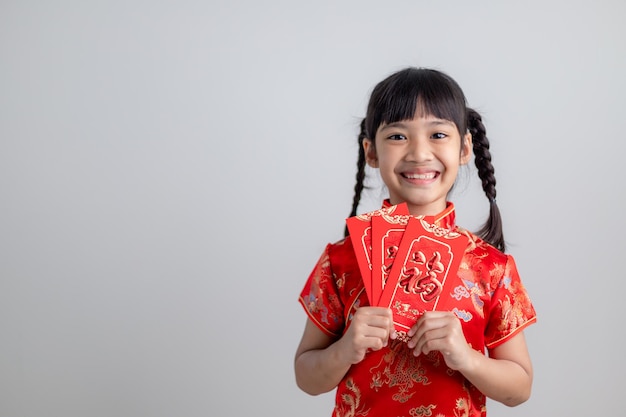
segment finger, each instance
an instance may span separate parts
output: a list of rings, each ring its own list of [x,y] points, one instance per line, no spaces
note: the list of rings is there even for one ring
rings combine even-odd
[[[386,318],[392,321],[393,317],[391,310],[389,309],[378,307],[372,307],[366,306],[368,307],[361,307],[356,310],[354,317],[359,317],[363,318],[368,317],[379,317]]]
[[[438,351],[442,353],[445,357],[451,356],[455,350],[454,346],[452,342],[449,337],[443,337],[441,338],[429,339],[427,340],[423,339],[416,347],[414,350],[414,354],[418,355],[419,353],[428,354],[433,351]]]
[[[417,332],[419,327],[421,326],[422,321],[420,318],[409,330],[407,333],[407,334],[409,337],[413,337]]]
[[[416,346],[418,341],[422,338],[423,334],[430,329],[433,328],[433,324],[429,322],[433,319],[431,319],[424,313],[418,320],[409,330],[406,335],[410,338],[408,342],[408,347],[412,349]]]
[[[386,330],[377,328],[372,328],[366,333],[364,333],[358,336],[354,339],[355,348],[359,349],[363,349],[378,350],[384,347],[388,344],[388,334]]]
[[[416,324],[415,333],[418,336],[423,333],[434,329],[454,325],[459,322],[454,314],[445,312],[441,312],[444,314],[431,314],[425,315],[420,318]],[[433,313],[441,313],[439,312],[430,312]]]
[[[389,334],[394,329],[393,322],[390,318],[382,316],[371,316],[361,323],[363,323],[370,327],[383,329]]]
[[[355,332],[357,329],[359,333],[365,336],[378,337],[382,340],[384,345],[386,345],[389,339],[393,339],[397,338],[397,333],[393,321],[393,315],[391,309],[379,307],[368,307],[361,307],[355,314],[351,326],[355,326]],[[382,333],[373,329],[379,329],[384,331]]]
[[[447,311],[425,311],[422,315],[421,317],[431,319],[446,317],[455,315],[451,312]]]
[[[366,339],[366,343],[369,350],[375,351],[379,350],[388,345],[388,338],[369,337],[367,338]]]
[[[357,311],[365,314],[376,315],[385,315],[389,316],[393,315],[391,309],[385,307],[371,306],[362,306],[364,307],[360,307]]]
[[[370,319],[369,320],[353,321],[350,325],[350,327],[347,332],[354,335],[354,339],[374,337],[374,338],[385,339],[389,338],[390,330],[386,324],[384,319]]]
[[[435,350],[443,344],[449,345],[451,342],[451,337],[453,330],[448,326],[443,326],[441,327],[436,327],[430,330],[422,331],[425,329],[420,329],[416,335],[410,340],[409,348],[413,348],[417,352],[425,353],[426,354],[433,350]]]
[[[397,331],[394,326],[390,331],[389,338],[393,340],[397,339],[398,335]]]
[[[358,321],[365,323],[372,326],[378,327],[382,327],[387,328],[390,332],[393,328],[393,317],[389,314],[386,313],[382,314],[377,313],[371,314],[363,314],[358,317]],[[354,320],[357,320],[356,315]]]

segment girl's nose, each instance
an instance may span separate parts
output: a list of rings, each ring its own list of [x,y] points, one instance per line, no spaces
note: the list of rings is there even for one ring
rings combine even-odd
[[[407,148],[407,151],[405,159],[411,162],[420,162],[427,161],[432,159],[432,152],[428,140],[417,138],[409,141]]]

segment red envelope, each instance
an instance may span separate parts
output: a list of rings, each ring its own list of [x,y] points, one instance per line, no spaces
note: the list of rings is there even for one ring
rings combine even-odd
[[[468,239],[465,235],[430,224],[424,218],[412,217],[409,220],[386,284],[380,298],[379,305],[391,308],[394,316],[394,324],[400,340],[407,340],[406,334],[424,311],[442,310],[445,306],[439,306],[440,297],[445,291],[446,283],[451,282],[456,274],[468,243]]]
[[[372,285],[371,242],[371,221],[368,219],[356,217],[351,217],[346,220],[347,225],[355,253],[366,292],[371,306],[372,304]]]
[[[368,298],[372,306],[376,305],[378,298],[374,298],[372,291],[372,249],[371,245],[372,237],[372,218],[384,215],[409,215],[407,203],[401,203],[403,204],[386,207],[370,212],[351,217],[345,220],[353,246]]]
[[[372,294],[374,305],[378,305],[390,271],[394,261],[410,215],[396,215],[394,216],[384,215],[382,216],[376,216],[371,218],[372,228]]]

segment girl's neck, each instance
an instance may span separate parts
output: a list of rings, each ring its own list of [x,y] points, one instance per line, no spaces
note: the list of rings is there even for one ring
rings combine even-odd
[[[410,214],[414,216],[435,216],[442,212],[446,209],[448,204],[446,200],[441,203],[431,204],[425,205],[421,205],[411,204],[410,202],[406,202]],[[394,205],[402,203],[402,201],[396,201],[390,200],[390,204]]]

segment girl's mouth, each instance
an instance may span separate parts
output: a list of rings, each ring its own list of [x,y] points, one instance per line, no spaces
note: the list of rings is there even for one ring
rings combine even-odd
[[[405,178],[411,180],[430,180],[435,178],[438,174],[437,172],[430,172],[428,173],[421,174],[415,173],[402,173],[401,175]]]

